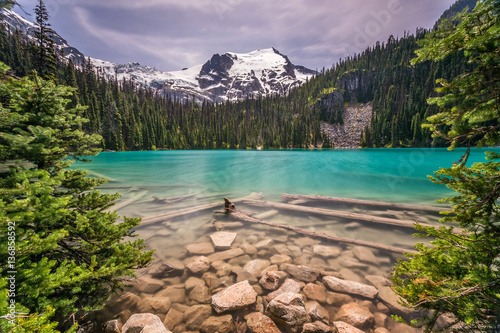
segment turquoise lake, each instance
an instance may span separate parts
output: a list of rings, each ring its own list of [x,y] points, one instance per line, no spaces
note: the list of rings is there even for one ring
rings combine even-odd
[[[304,265],[320,271],[338,274],[347,280],[370,284],[374,277],[380,281],[386,281],[397,260],[405,258],[403,253],[412,250],[416,241],[428,243],[431,239],[414,238],[414,221],[436,225],[441,217],[433,206],[438,206],[435,200],[454,193],[444,187],[431,182],[427,177],[440,167],[448,167],[461,158],[465,150],[448,151],[444,149],[354,149],[350,150],[278,150],[248,151],[228,150],[206,151],[163,151],[102,153],[93,158],[93,163],[76,163],[74,167],[85,169],[92,175],[109,178],[109,182],[100,187],[101,191],[109,193],[119,192],[122,196],[110,210],[116,210],[120,216],[142,217],[142,224],[135,228],[135,233],[145,240],[146,248],[155,250],[153,266],[140,270],[137,285],[126,290],[142,297],[162,297],[174,290],[181,290],[180,295],[175,294],[176,302],[192,305],[190,291],[184,289],[188,275],[176,276],[158,282],[170,287],[155,293],[145,292],[141,281],[155,281],[155,270],[165,263],[188,265],[200,255],[207,255],[213,267],[210,280],[230,284],[250,277],[243,271],[257,261],[275,265],[274,270],[286,270],[287,264]],[[308,201],[293,200],[287,203],[281,193],[325,196],[393,202],[407,205],[381,205],[335,202],[315,199]],[[236,236],[230,250],[213,249],[211,239],[217,231],[227,231]],[[238,210],[253,221],[236,214],[222,213],[224,196],[234,201]],[[474,149],[468,163],[484,161],[484,150]],[[393,332],[405,331],[389,318],[386,326]],[[119,314],[121,307],[109,306],[108,319]],[[339,309],[339,304],[326,306],[332,318]],[[316,245],[332,250],[335,254],[323,254]],[[370,307],[376,311],[379,301],[375,300]],[[214,267],[231,268],[225,273]],[[295,227],[292,231],[275,224]],[[264,225],[258,221],[264,221],[274,225]],[[367,253],[364,258],[359,253]]]
[[[137,230],[140,236],[147,240],[148,247],[157,249],[157,255],[172,255],[188,243],[196,241],[207,235],[207,222],[226,218],[215,215],[214,210],[223,208],[223,196],[232,200],[260,192],[264,201],[282,202],[281,193],[327,196],[437,206],[436,200],[454,193],[443,186],[432,183],[427,176],[442,167],[448,167],[461,158],[466,149],[447,150],[443,149],[351,149],[345,150],[269,150],[257,151],[243,150],[114,152],[102,153],[94,157],[92,163],[76,163],[74,167],[86,169],[93,175],[109,178],[109,182],[99,188],[104,192],[112,193],[119,192],[122,196],[112,208],[122,215],[147,219],[156,216],[204,205],[217,205],[212,208],[154,224],[143,224]],[[256,205],[247,205],[243,202],[236,207],[263,214],[269,222],[291,225],[314,231],[329,232],[342,236],[407,248],[412,248],[415,241],[413,228],[397,228],[381,225],[365,224],[355,227],[344,227],[349,221],[311,214],[307,215],[284,210],[277,211]],[[362,207],[332,207],[321,204],[317,207],[419,222],[438,223],[440,216],[390,210],[374,212]],[[484,160],[484,149],[473,149],[468,164]],[[155,196],[167,201],[155,200]],[[165,228],[168,223],[174,228]]]
[[[440,167],[449,167],[463,155],[464,149],[449,151],[445,149],[356,149],[352,150],[279,150],[257,151],[226,150],[204,151],[157,151],[102,153],[93,158],[93,163],[78,163],[73,166],[88,170],[94,175],[106,177],[112,181],[103,187],[140,187],[148,189],[153,195],[164,196],[179,195],[196,192],[202,192],[206,194],[243,195],[253,192],[262,192],[266,198],[276,199],[281,193],[310,194],[398,202],[431,204],[444,195],[450,193],[445,187],[431,183],[427,177]],[[473,149],[469,162],[484,161],[484,149]]]

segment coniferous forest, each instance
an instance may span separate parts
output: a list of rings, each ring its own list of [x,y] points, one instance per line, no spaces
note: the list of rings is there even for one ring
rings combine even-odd
[[[206,102],[200,105],[194,102],[163,96],[132,81],[106,81],[100,68],[94,68],[90,61],[77,65],[56,56],[54,65],[50,64],[55,80],[60,84],[78,88],[72,99],[72,105],[81,104],[87,106],[84,116],[90,120],[85,129],[88,133],[98,133],[104,138],[100,148],[111,150],[198,149],[243,149],[261,146],[265,148],[288,148],[331,147],[329,140],[320,130],[320,122],[341,123],[344,105],[326,106],[320,101],[329,94],[342,94],[344,104],[373,102],[373,112],[371,124],[365,131],[361,144],[365,147],[416,147],[445,146],[445,141],[431,138],[430,131],[421,127],[422,122],[429,116],[437,113],[437,107],[427,104],[426,99],[435,95],[436,79],[441,78],[450,79],[465,71],[469,66],[462,55],[453,55],[437,63],[425,62],[414,66],[410,64],[419,42],[429,32],[420,28],[415,34],[406,33],[401,39],[390,36],[386,42],[378,42],[361,53],[340,60],[329,69],[323,70],[300,87],[289,92],[287,96],[272,96],[246,99],[241,101],[215,104]],[[36,47],[20,32],[10,32],[3,27],[0,31],[0,60],[12,68],[14,75],[21,77],[26,76],[34,69],[41,71]]]

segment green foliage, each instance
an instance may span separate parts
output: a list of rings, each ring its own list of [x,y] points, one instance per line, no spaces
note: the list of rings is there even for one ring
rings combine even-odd
[[[435,183],[445,185],[459,194],[455,197],[445,198],[440,201],[452,203],[453,210],[441,221],[449,223],[452,227],[433,228],[417,225],[418,237],[432,237],[431,246],[416,244],[417,254],[409,255],[409,261],[400,261],[396,266],[392,278],[395,292],[402,297],[404,305],[411,308],[428,310],[427,315],[412,324],[419,326],[424,326],[427,332],[436,331],[439,326],[444,329],[442,324],[437,324],[439,318],[446,316],[448,326],[456,325],[454,331],[490,332],[500,311],[500,225],[498,201],[500,197],[500,155],[489,152],[485,163],[475,163],[469,168],[466,164],[470,150],[450,168],[442,168],[430,179]],[[437,136],[442,136],[451,141],[450,150],[459,144],[496,145],[500,142],[500,103],[500,51],[500,41],[499,5],[498,1],[488,0],[478,4],[472,13],[463,12],[457,20],[461,22],[456,26],[448,22],[442,23],[439,30],[429,35],[422,43],[423,47],[414,62],[443,59],[457,52],[463,52],[474,66],[471,71],[457,76],[452,81],[438,80],[443,87],[437,90],[443,95],[428,101],[440,107],[441,112],[428,118],[428,126]]]
[[[58,322],[58,329],[69,329],[72,324],[71,316],[80,311],[86,313],[91,310],[101,308],[113,292],[122,287],[128,277],[134,276],[134,270],[150,263],[152,252],[144,252],[144,241],[131,239],[134,235],[131,229],[140,223],[140,219],[125,217],[123,222],[117,223],[117,213],[104,211],[120,196],[103,194],[93,188],[107,181],[103,179],[89,178],[86,171],[67,169],[73,161],[89,155],[95,155],[97,151],[93,146],[101,141],[99,136],[86,134],[81,130],[87,120],[82,117],[83,107],[66,108],[73,90],[35,76],[31,79],[3,78],[0,83],[0,209],[0,230],[8,230],[9,226],[14,227],[16,246],[16,313],[30,313],[27,319],[17,318],[18,332],[31,332],[30,325],[39,325],[41,331],[51,331],[54,326],[48,319]],[[7,233],[0,233],[0,265],[4,282],[9,270]],[[0,315],[5,315],[6,307],[1,307]],[[6,68],[3,63],[0,67],[4,76]],[[0,294],[5,297],[5,289],[1,288]],[[5,298],[0,298],[0,302],[5,302]]]

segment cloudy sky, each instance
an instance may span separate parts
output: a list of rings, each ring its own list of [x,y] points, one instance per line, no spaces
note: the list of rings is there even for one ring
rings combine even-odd
[[[45,0],[50,13],[52,27],[73,46],[88,56],[120,63],[137,62],[167,71],[172,71],[204,63],[215,53],[221,54],[228,51],[239,53],[246,53],[257,49],[275,47],[282,53],[288,55],[292,63],[315,69],[329,67],[340,58],[359,52],[378,41],[385,41],[390,35],[401,36],[407,31],[414,32],[417,27],[430,28],[445,9],[456,0]],[[35,6],[38,0],[17,0],[29,14]],[[15,11],[34,22],[34,16],[27,16],[17,7]]]

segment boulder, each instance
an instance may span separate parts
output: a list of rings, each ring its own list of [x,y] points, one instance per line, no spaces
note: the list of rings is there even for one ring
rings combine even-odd
[[[138,333],[136,332],[145,333],[172,333],[167,330],[161,321],[159,317],[153,314],[147,313],[143,313],[141,314],[135,314],[131,316],[127,322],[123,325],[122,329],[122,333]]]
[[[243,281],[233,285],[224,289],[218,293],[212,296],[212,306],[218,314],[229,311],[233,311],[242,308],[246,307],[255,303],[257,297],[257,293],[247,281]]]
[[[260,312],[254,312],[249,314],[244,317],[246,321],[247,326],[252,333],[280,333],[280,331],[274,322],[267,316]]]
[[[123,326],[120,320],[116,319],[108,321],[104,325],[104,333],[121,333],[122,326]]]
[[[296,281],[292,279],[286,279],[279,289],[275,291],[268,294],[267,296],[267,300],[268,302],[272,300],[278,296],[282,294],[290,292],[295,293],[299,293],[301,289],[301,288],[300,284]]]
[[[284,293],[272,300],[268,305],[266,310],[266,314],[277,323],[284,325],[292,332],[300,332],[304,323],[310,322],[310,318],[307,313],[302,295],[295,293]]]
[[[195,257],[193,261],[186,266],[193,274],[202,274],[210,269],[210,263],[211,263],[210,259],[204,256],[198,256],[200,257]]]
[[[380,312],[376,312],[374,315],[375,326],[378,327],[384,327],[386,326],[386,322],[388,318],[388,315],[385,314]]]
[[[270,260],[256,259],[245,264],[244,269],[244,270],[257,277],[260,276],[261,272],[265,269],[271,265]]]
[[[290,256],[294,256],[292,252],[285,244],[280,244],[282,243],[274,245],[271,249],[272,251],[278,254]]]
[[[319,283],[309,283],[303,288],[303,292],[307,299],[311,300],[315,300],[321,303],[326,303],[327,297],[327,292],[325,286],[321,283],[317,282]]]
[[[180,275],[184,272],[185,266],[180,260],[174,259],[170,259],[162,262],[160,264],[155,266],[150,269],[149,273],[152,277],[157,278],[164,278],[173,275]]]
[[[318,321],[311,323],[307,323],[303,326],[303,330],[302,333],[335,333],[336,331],[331,327],[320,321]]]
[[[216,250],[226,250],[230,249],[237,235],[237,233],[231,232],[227,232],[221,231],[210,235],[211,240]]]
[[[325,276],[323,279],[323,283],[331,290],[335,292],[345,293],[365,297],[370,299],[374,299],[377,295],[378,291],[375,287],[363,284],[356,282],[344,280],[331,276]]]
[[[187,251],[191,254],[198,255],[205,255],[210,254],[215,252],[214,248],[210,242],[201,242],[203,243],[198,243],[190,244],[186,246]]]
[[[184,317],[183,312],[176,310],[178,309],[171,308],[167,314],[164,321],[164,324],[167,329],[174,331],[177,326],[183,322]]]
[[[211,316],[212,310],[209,305],[194,305],[186,310],[184,313],[184,321],[188,330],[198,331],[200,329],[201,325],[205,320]]]
[[[359,260],[363,262],[370,263],[375,265],[378,263],[377,259],[371,250],[365,247],[360,247],[358,246],[351,249],[355,257]]]
[[[374,322],[374,315],[367,309],[361,306],[357,303],[353,302],[348,304],[343,305],[337,313],[335,317],[335,321],[341,321],[349,324],[357,328],[366,330],[372,326]]]
[[[242,255],[246,253],[240,248],[234,248],[229,250],[228,250],[211,254],[207,257],[212,261],[216,261],[232,259]]]
[[[297,279],[301,281],[308,282],[315,282],[318,278],[320,274],[320,270],[315,269],[308,266],[302,265],[297,266],[295,265],[290,265],[284,270],[288,273]]]
[[[189,294],[189,298],[193,301],[199,303],[206,304],[210,304],[211,300],[211,294],[204,282],[198,284],[193,288]]]
[[[164,285],[163,281],[161,280],[148,277],[142,277],[135,280],[134,279],[133,285],[135,289],[141,292],[148,293],[154,293],[163,287]]]
[[[259,283],[264,289],[272,291],[278,289],[279,286],[281,281],[280,275],[279,275],[274,271],[267,271],[262,277],[259,281]]]
[[[173,303],[184,303],[185,299],[185,285],[183,284],[179,284],[177,285],[169,286],[156,293],[154,297],[168,297],[171,301]]]
[[[213,332],[222,333],[232,333],[236,331],[236,327],[232,317],[230,314],[222,316],[216,316],[218,317],[213,316],[206,319],[202,324],[200,328],[200,333],[215,333]]]
[[[137,307],[137,312],[141,313],[167,314],[171,306],[171,300],[167,297],[147,297],[142,299],[138,302]]]
[[[329,319],[330,317],[328,311],[324,308],[316,301],[307,301],[305,305],[306,310],[312,321],[319,321],[323,322],[327,324],[329,323]]]
[[[333,326],[336,328],[338,333],[365,333],[365,332],[347,323],[340,321],[335,321],[334,323],[333,321]]]
[[[313,253],[322,257],[327,258],[334,258],[339,256],[341,252],[339,248],[331,246],[318,245],[314,245],[313,248]]]

